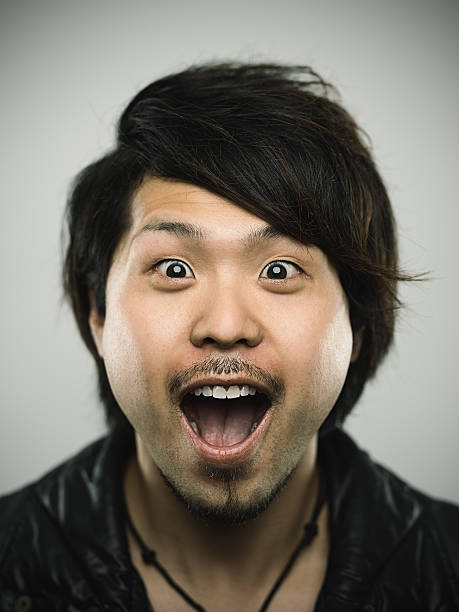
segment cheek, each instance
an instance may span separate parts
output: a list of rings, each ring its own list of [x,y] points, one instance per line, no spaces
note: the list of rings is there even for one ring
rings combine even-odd
[[[326,308],[318,309],[316,313],[312,313],[297,326],[296,333],[291,334],[290,343],[292,356],[289,362],[291,366],[286,374],[291,383],[291,387],[296,397],[294,401],[299,404],[304,417],[315,430],[315,423],[320,424],[332,409],[339,395],[345,380],[351,359],[353,341],[353,337],[346,304],[344,303],[331,313]]]
[[[124,412],[128,414],[142,399],[143,392],[145,388],[145,373],[143,369],[142,350],[138,343],[135,331],[132,327],[130,321],[126,321],[120,312],[112,311],[108,312],[105,320],[103,338],[104,362],[111,388],[117,400]]]
[[[121,296],[111,307],[108,311],[104,329],[104,354],[114,355],[122,361],[122,357],[135,363],[154,364],[156,369],[157,362],[172,352],[174,344],[183,340],[186,335],[186,324],[182,310],[163,303],[159,300],[147,299],[143,296],[130,295],[128,291],[126,296]]]
[[[347,310],[337,314],[328,331],[321,340],[319,354],[319,364],[320,368],[319,373],[324,379],[329,380],[336,379],[337,383],[341,387],[344,383],[351,360],[353,344],[353,334],[348,315]]]
[[[286,405],[288,417],[284,418],[285,430],[276,432],[276,444],[280,449],[288,444],[290,461],[296,464],[334,406],[343,386],[349,365],[352,348],[352,332],[347,317],[335,319],[325,330],[318,325],[310,327],[305,332],[296,334],[296,356],[289,361],[291,367],[285,378],[291,383],[287,385]]]
[[[163,401],[165,392],[160,383],[163,378],[162,374],[166,371],[176,352],[174,346],[181,343],[184,327],[179,314],[171,309],[161,310],[157,303],[153,304],[144,299],[138,299],[131,293],[112,300],[106,314],[103,335],[103,345],[105,365],[112,390],[122,409],[127,412],[137,411],[152,400]]]

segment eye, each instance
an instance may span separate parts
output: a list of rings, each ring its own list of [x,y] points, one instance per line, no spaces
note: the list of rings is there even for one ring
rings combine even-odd
[[[304,273],[299,266],[291,262],[285,261],[275,261],[269,263],[262,271],[260,275],[261,278],[266,278],[272,280],[284,280],[293,276],[296,274]]]
[[[184,262],[179,260],[167,259],[168,260],[163,260],[154,265],[153,270],[158,270],[165,276],[169,278],[193,278],[194,275],[190,267]]]

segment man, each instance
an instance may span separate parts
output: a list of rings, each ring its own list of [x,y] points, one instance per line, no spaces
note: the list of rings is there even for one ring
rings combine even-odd
[[[383,183],[351,117],[331,97],[333,90],[309,69],[271,65],[222,65],[198,66],[150,84],[133,99],[120,119],[116,149],[81,172],[68,204],[69,239],[63,279],[82,336],[97,363],[100,393],[112,432],[34,484],[0,501],[3,536],[0,552],[1,610],[213,610],[217,611],[300,610],[456,610],[459,605],[459,511],[452,505],[427,498],[372,462],[339,428],[391,345],[397,301],[396,283],[410,278],[399,271],[393,216]]]

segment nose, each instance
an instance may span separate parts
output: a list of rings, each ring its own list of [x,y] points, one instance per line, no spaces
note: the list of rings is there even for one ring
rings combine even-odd
[[[199,306],[197,315],[193,324],[190,337],[192,344],[197,347],[202,347],[207,344],[213,344],[219,348],[228,350],[243,345],[255,348],[262,340],[262,326],[256,315],[256,309],[249,302],[248,295],[244,293],[244,289],[239,282],[239,286],[230,285],[213,287],[202,299]]]

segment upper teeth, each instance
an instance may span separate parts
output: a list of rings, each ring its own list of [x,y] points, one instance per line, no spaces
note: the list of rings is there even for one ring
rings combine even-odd
[[[213,397],[219,399],[232,399],[249,395],[254,395],[256,392],[256,388],[248,385],[232,385],[227,389],[220,385],[215,385],[213,386],[205,386],[199,387],[193,391],[194,395],[199,396],[201,394],[206,397]]]

